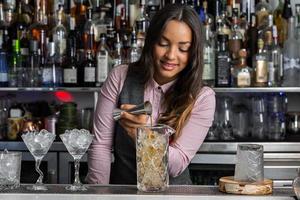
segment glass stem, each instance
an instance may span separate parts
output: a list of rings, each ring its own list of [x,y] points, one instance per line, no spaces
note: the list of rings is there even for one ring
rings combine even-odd
[[[78,159],[76,159],[74,160],[75,164],[75,174],[74,185],[81,185],[80,179],[79,176],[80,160]]]
[[[37,158],[35,164],[35,168],[38,173],[39,173],[39,177],[36,183],[37,184],[41,185],[42,183],[43,185],[43,173],[40,169],[39,166],[40,168],[41,160],[43,159]]]

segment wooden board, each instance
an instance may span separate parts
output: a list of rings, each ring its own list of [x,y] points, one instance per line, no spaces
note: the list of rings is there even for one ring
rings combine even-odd
[[[258,182],[253,182],[251,183],[249,182],[235,181],[233,176],[229,176],[227,177],[223,177],[219,179],[219,190],[222,192],[236,194],[256,195],[265,195],[270,194],[272,193],[273,185],[273,181],[269,179],[264,179],[264,181]]]

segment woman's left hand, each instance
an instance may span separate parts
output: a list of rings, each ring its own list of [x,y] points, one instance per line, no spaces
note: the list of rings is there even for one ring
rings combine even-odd
[[[134,115],[125,111],[121,113],[121,117],[119,121],[120,125],[125,129],[128,134],[134,141],[136,140],[137,128],[141,126],[146,125],[147,121],[149,116],[145,114]],[[122,110],[127,110],[132,108],[136,106],[137,105],[128,104],[124,104],[120,106]]]

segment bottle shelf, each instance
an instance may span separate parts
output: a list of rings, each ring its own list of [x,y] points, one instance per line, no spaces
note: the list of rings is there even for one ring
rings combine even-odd
[[[78,92],[98,92],[100,89],[100,87],[0,87],[0,93],[1,91],[6,92],[11,92],[15,91],[26,92],[50,92],[61,91]]]
[[[282,92],[289,93],[299,93],[300,91],[300,87],[255,87],[239,88],[226,87],[222,88],[213,88],[213,90],[217,93],[274,93],[274,92],[278,93]]]
[[[300,87],[250,87],[244,88],[222,87],[214,87],[213,90],[217,93],[272,93],[276,92],[295,93],[300,93]],[[101,87],[0,87],[0,93],[1,91],[6,92],[4,91],[10,92],[17,91],[24,92],[28,91],[29,92],[52,92],[59,91],[80,92],[99,92]]]

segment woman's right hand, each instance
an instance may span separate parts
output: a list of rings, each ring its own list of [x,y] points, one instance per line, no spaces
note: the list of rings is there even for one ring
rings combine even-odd
[[[146,125],[148,120],[149,116],[145,114],[141,114],[137,115],[131,114],[125,111],[124,111],[121,113],[121,117],[119,121],[120,125],[124,128],[130,137],[135,141],[136,139],[137,129],[138,127]],[[137,105],[127,104],[122,104],[121,107],[122,110],[126,110],[130,109],[135,107]]]

